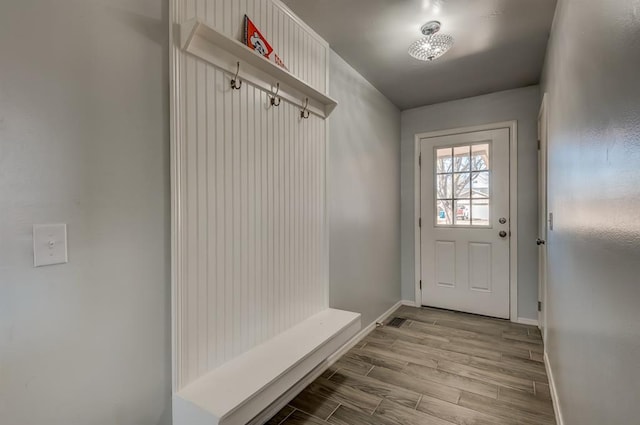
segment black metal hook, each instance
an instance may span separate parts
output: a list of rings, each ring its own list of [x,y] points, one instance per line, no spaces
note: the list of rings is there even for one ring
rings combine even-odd
[[[300,113],[301,118],[306,119],[308,119],[310,115],[310,111],[308,109],[308,105],[309,99],[307,98],[305,98],[305,103],[303,107],[303,109]]]
[[[238,79],[238,76],[240,67],[240,63],[238,60],[237,65],[237,69],[234,77],[230,82],[231,88],[235,90],[239,90],[240,89],[242,85],[242,81]]]
[[[282,98],[278,97],[279,89],[279,83],[277,83],[277,88],[275,94],[272,96],[271,97],[270,101],[271,105],[276,107],[280,105],[281,101],[281,99]]]

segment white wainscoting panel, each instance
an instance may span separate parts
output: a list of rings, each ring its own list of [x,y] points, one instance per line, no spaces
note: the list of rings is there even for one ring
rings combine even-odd
[[[214,66],[180,50],[174,26],[172,45],[172,142],[174,254],[173,266],[174,350],[174,390],[178,390],[199,377],[320,311],[328,308],[325,195],[325,120],[313,114],[307,119],[300,119],[299,107],[283,101],[278,108],[270,106],[268,93],[245,82],[239,90],[231,90],[228,75]],[[172,20],[175,25],[195,17],[231,37],[240,39],[245,13],[255,22],[292,73],[321,92],[326,93],[328,45],[277,2],[269,0],[172,0]]]

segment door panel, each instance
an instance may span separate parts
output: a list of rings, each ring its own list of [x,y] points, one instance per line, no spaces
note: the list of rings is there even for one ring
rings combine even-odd
[[[451,287],[455,286],[455,242],[451,241],[436,241],[436,281],[437,285]]]
[[[422,305],[432,306],[504,318],[509,318],[509,129],[500,129],[421,139],[420,145],[421,162],[420,197],[421,233]]]
[[[491,257],[492,251],[492,246],[488,243],[471,242],[469,245],[469,281],[471,289],[480,291],[491,292],[492,288],[491,282],[492,278],[492,261]]]

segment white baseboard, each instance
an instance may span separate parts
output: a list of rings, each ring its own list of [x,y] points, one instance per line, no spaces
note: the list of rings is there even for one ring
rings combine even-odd
[[[415,301],[409,300],[401,300],[400,303],[405,306],[417,307],[417,305]]]
[[[552,370],[546,350],[544,352],[544,361],[545,367],[547,374],[553,406],[556,418],[557,425],[564,425],[564,423],[560,407],[555,381]]]
[[[517,323],[534,326],[538,327],[540,325],[539,324],[538,320],[534,319],[524,318],[520,317],[515,320],[516,324]]]
[[[414,305],[413,301],[399,301],[358,333],[350,340],[311,372],[292,387],[275,402],[248,423],[248,425],[258,425],[264,423],[279,411],[305,388],[321,375],[343,355],[357,344],[369,333],[375,329],[377,322],[383,322],[402,305]]]
[[[402,305],[406,305],[400,300],[375,320],[363,329],[357,334],[346,344],[328,358],[329,366],[336,362],[339,358],[360,342],[368,333],[375,329],[377,323],[381,323],[385,320]]]

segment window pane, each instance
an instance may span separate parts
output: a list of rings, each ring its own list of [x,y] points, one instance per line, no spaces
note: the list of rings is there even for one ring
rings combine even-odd
[[[452,208],[453,200],[437,200],[436,215],[436,225],[452,225],[453,221],[452,216],[453,218]]]
[[[435,208],[436,220],[436,225],[445,226],[487,226],[491,225],[490,214],[491,176],[489,167],[491,142],[478,144],[436,149],[435,156],[436,176],[435,180],[436,204]]]
[[[471,217],[470,202],[469,200],[456,200],[455,203],[456,210],[455,217],[455,225],[470,225],[471,221],[470,222]]]
[[[472,206],[472,224],[475,226],[486,226],[490,225],[490,199],[485,199],[475,200],[474,198]]]
[[[488,198],[490,194],[489,187],[489,179],[490,177],[489,172],[476,172],[472,173],[471,182],[471,197],[476,198]]]
[[[454,171],[458,172],[463,171],[470,171],[470,147],[468,144],[467,146],[455,147],[454,150]]]
[[[471,163],[472,161],[472,170],[489,170],[489,144],[478,144],[472,146]]]
[[[444,174],[442,175],[437,175],[437,186],[436,190],[437,194],[437,199],[449,199],[453,198],[452,185],[452,174]]]
[[[463,198],[470,198],[470,184],[471,174],[467,172],[465,173],[455,173],[453,176],[454,199]]]
[[[446,148],[442,149],[436,149],[436,169],[437,173],[444,173],[452,171],[452,148]]]

